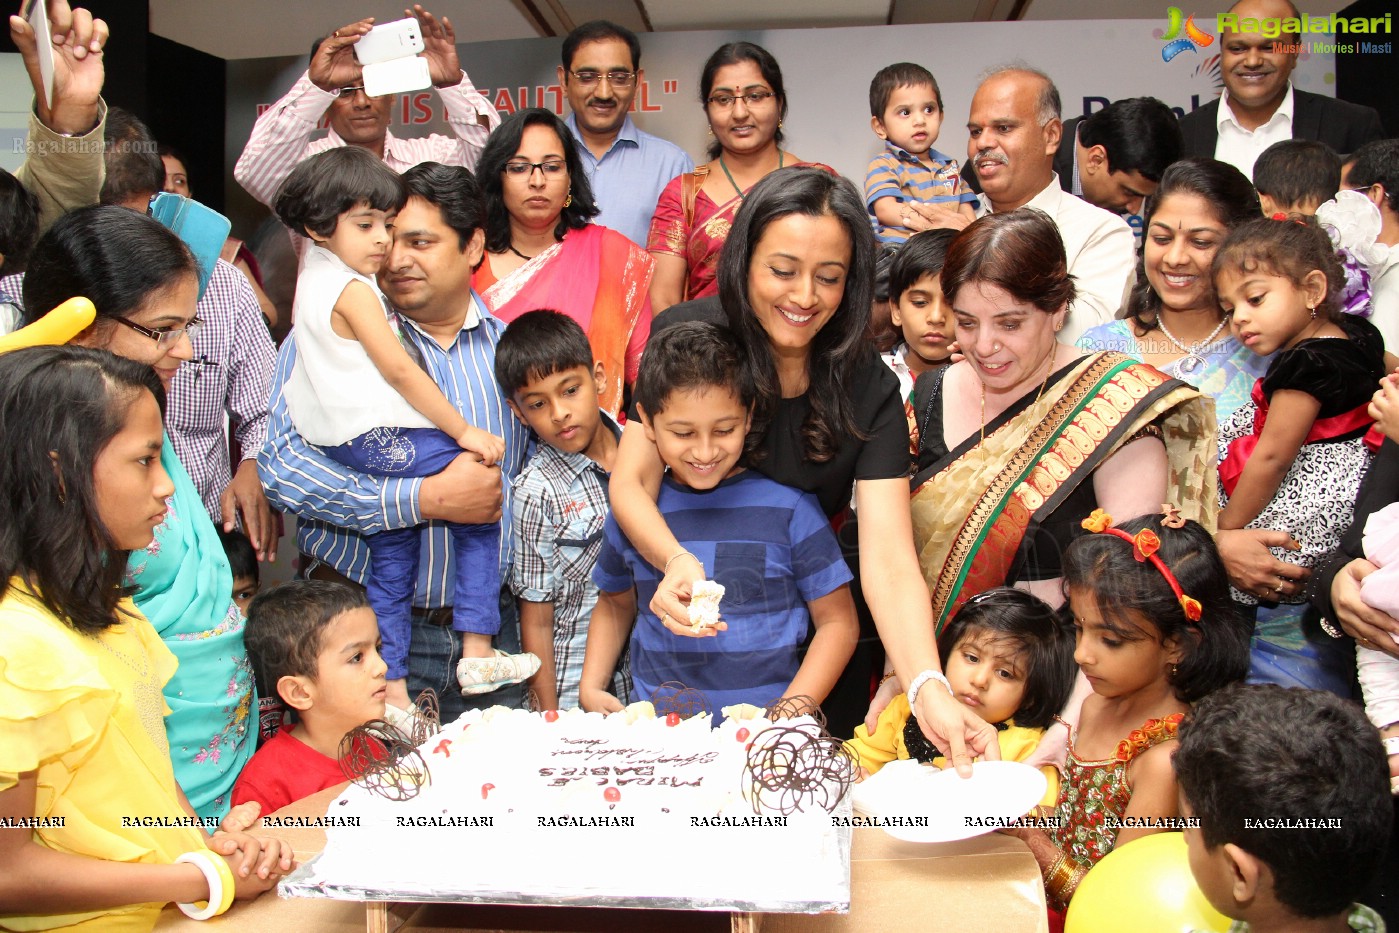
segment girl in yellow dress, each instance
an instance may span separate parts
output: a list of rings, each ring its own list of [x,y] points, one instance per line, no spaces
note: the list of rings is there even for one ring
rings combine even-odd
[[[104,351],[70,347],[41,347],[14,351],[0,358],[0,596],[0,928],[11,930],[151,930],[164,903],[177,902],[191,916],[211,915],[271,888],[292,865],[289,846],[239,833],[204,834],[175,780],[166,739],[162,687],[174,673],[177,661],[121,588],[128,552],[149,545],[174,487],[160,460],[164,391],[152,368]]]

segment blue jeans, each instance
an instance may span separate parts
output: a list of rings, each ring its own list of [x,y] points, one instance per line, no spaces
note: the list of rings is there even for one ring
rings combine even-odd
[[[410,610],[417,577],[421,542],[418,529],[411,527],[364,535],[371,557],[367,598],[378,619],[389,679],[400,679],[408,675],[410,643]],[[454,627],[460,631],[494,636],[500,629],[501,619],[497,602],[502,583],[499,565],[500,524],[449,524],[455,558]],[[433,429],[403,428],[377,428],[342,445],[325,449],[329,456],[346,466],[376,476],[426,477],[444,470],[462,451],[446,433]]]
[[[452,722],[468,709],[499,705],[523,709],[525,691],[524,684],[511,685],[486,694],[463,696],[456,678],[456,666],[461,657],[461,636],[447,626],[434,624],[414,616],[411,626],[411,644],[408,656],[407,688],[410,697],[414,698],[425,689],[432,688],[438,694],[442,723]],[[495,640],[496,647],[513,654],[521,651],[519,616],[516,600],[507,587],[498,591],[501,626]]]

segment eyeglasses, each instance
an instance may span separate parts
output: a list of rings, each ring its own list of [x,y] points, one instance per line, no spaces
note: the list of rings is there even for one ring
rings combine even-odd
[[[709,97],[706,102],[722,109],[731,108],[737,99],[743,99],[750,108],[760,105],[776,96],[772,91],[752,91],[742,95],[716,94]]]
[[[604,73],[592,70],[582,70],[568,73],[584,88],[592,87],[604,79],[614,88],[626,88],[632,85],[636,77],[636,73],[627,71],[609,71]]]
[[[364,85],[357,85],[345,86],[337,89],[333,92],[337,97],[342,96],[352,97],[358,92],[365,90]]]
[[[504,166],[505,173],[516,177],[531,176],[536,169],[540,170],[547,177],[557,176],[563,174],[567,168],[566,162],[562,160],[553,160],[536,163],[521,160],[506,162]]]
[[[115,317],[115,321],[155,341],[160,348],[165,349],[170,347],[177,343],[182,336],[188,336],[191,341],[195,339],[204,321],[196,317],[192,319],[183,327],[176,327],[156,329],[151,329],[135,323],[125,318]]]

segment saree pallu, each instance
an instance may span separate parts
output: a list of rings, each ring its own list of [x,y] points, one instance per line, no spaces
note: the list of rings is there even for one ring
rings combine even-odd
[[[916,551],[930,592],[937,631],[973,595],[1008,582],[1023,545],[1035,530],[1093,471],[1147,425],[1158,425],[1169,458],[1165,500],[1177,505],[1185,518],[1196,520],[1213,532],[1217,513],[1213,407],[1197,390],[1117,352],[1091,354],[1062,369],[1042,399],[1030,392],[985,428],[984,442],[978,433],[914,477],[911,509]]]
[[[687,270],[682,302],[718,294],[717,272],[720,255],[735,218],[744,201],[744,195],[737,194],[722,204],[717,204],[699,188],[708,174],[708,168],[702,165],[693,173],[676,176],[660,194],[647,239],[647,251],[685,259]],[[795,162],[786,167],[819,167],[838,175],[833,168],[822,163]]]
[[[473,276],[473,285],[494,315],[507,323],[533,309],[551,309],[564,313],[578,322],[587,334],[596,361],[604,367],[604,389],[599,394],[599,404],[616,418],[622,404],[623,386],[634,381],[652,320],[649,289],[655,263],[648,253],[619,233],[593,223],[572,232],[502,279],[496,280],[484,261]]]

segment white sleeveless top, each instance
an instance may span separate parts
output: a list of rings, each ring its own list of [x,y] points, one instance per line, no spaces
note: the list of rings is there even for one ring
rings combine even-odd
[[[337,446],[379,427],[433,428],[434,424],[409,404],[381,375],[359,342],[336,335],[331,326],[333,307],[352,280],[368,284],[390,316],[387,300],[373,279],[357,273],[326,248],[311,243],[307,246],[298,278],[293,309],[296,361],[284,389],[288,411],[299,433],[306,441],[322,446]]]

